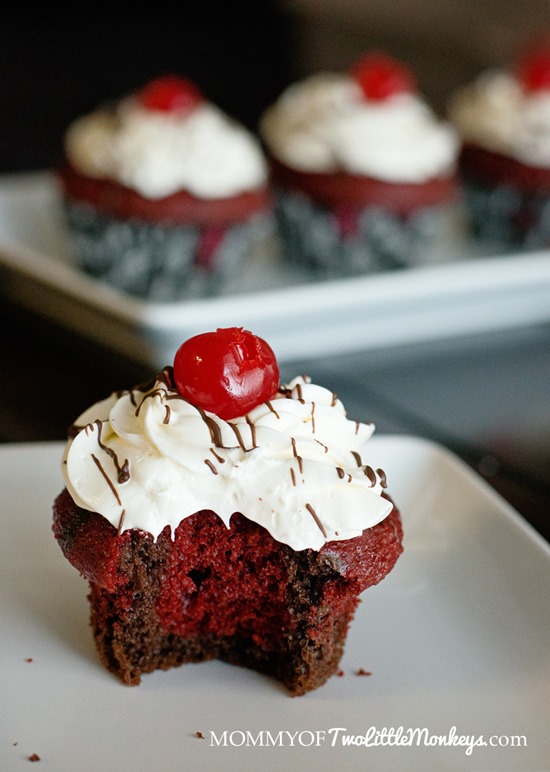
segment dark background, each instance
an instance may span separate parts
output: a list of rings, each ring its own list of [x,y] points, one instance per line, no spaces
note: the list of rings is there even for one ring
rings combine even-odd
[[[277,4],[263,1],[247,12],[206,3],[204,13],[184,11],[179,19],[164,13],[165,21],[115,25],[87,20],[77,25],[31,25],[20,23],[3,23],[0,32],[0,170],[11,171],[43,168],[56,164],[61,153],[63,132],[72,119],[91,110],[104,100],[116,98],[158,75],[175,72],[195,80],[209,98],[253,129],[261,110],[287,83],[290,73],[291,25],[289,17]]]

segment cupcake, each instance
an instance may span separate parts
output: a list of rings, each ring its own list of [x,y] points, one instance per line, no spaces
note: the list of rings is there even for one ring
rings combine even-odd
[[[66,130],[64,167],[58,171],[73,253],[82,270],[123,291],[141,298],[164,301],[217,292],[267,241],[270,224],[270,201],[267,184],[266,163],[258,139],[205,98],[193,83],[178,76],[163,76],[146,84],[143,88],[74,121]]]
[[[321,686],[337,670],[360,594],[390,573],[403,549],[401,518],[389,495],[386,479],[368,450],[374,426],[350,420],[336,395],[302,376],[280,386],[278,365],[269,344],[240,327],[200,334],[182,344],[173,362],[147,384],[111,396],[88,409],[71,429],[62,464],[66,486],[54,502],[53,532],[65,556],[89,583],[92,630],[101,662],[125,684],[137,685],[145,673],[214,658],[263,673],[280,682],[293,697]]]
[[[460,133],[463,145],[460,156],[460,164],[472,232],[483,243],[506,249],[528,249],[547,248],[550,244],[550,42],[543,46],[535,45],[508,68],[496,68],[482,72],[475,81],[458,90],[449,103],[449,116]]]
[[[458,189],[455,171],[458,142],[454,129],[437,117],[420,95],[410,70],[390,57],[376,52],[364,56],[348,73],[318,73],[290,86],[261,116],[259,129],[270,163],[272,182],[276,192],[278,217],[285,250],[290,259],[315,271],[333,275],[358,273],[430,262],[441,256],[442,246],[453,232]]]

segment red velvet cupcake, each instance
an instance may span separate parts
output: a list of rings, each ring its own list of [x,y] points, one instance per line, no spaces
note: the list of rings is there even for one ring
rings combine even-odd
[[[54,534],[65,556],[89,582],[92,630],[102,663],[128,685],[138,684],[145,673],[214,658],[266,673],[282,683],[291,695],[300,695],[320,686],[337,670],[360,594],[389,574],[402,551],[402,527],[399,513],[388,495],[385,476],[369,456],[368,441],[375,427],[349,420],[337,396],[301,377],[281,387],[276,360],[268,344],[239,327],[198,336],[182,345],[172,367],[168,367],[148,384],[115,394],[87,410],[72,429],[62,464],[66,485],[54,504]]]
[[[257,139],[209,102],[192,82],[171,75],[147,83],[142,89],[75,121],[66,131],[66,164],[58,170],[74,254],[82,269],[127,293],[152,300],[166,301],[217,292],[265,243],[272,227],[265,160]]]
[[[272,181],[277,193],[277,213],[288,258],[325,274],[342,275],[419,264],[441,259],[444,245],[455,228],[455,205],[459,191],[455,172],[458,144],[454,130],[435,116],[420,96],[410,70],[390,57],[375,52],[364,57],[347,73],[319,73],[289,87],[261,118],[260,131],[270,162]]]
[[[498,68],[484,72],[472,83],[459,90],[450,101],[449,115],[460,134],[463,144],[459,162],[473,234],[485,244],[500,250],[531,249],[547,248],[550,244],[550,41],[534,44],[506,69]]]

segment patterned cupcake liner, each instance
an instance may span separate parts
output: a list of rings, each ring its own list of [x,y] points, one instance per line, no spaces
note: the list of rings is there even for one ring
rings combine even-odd
[[[488,187],[471,180],[465,180],[464,185],[465,200],[469,219],[469,226],[474,236],[481,241],[505,248],[537,249],[550,247],[550,194],[530,193],[507,186]]]
[[[331,209],[320,206],[303,193],[278,190],[275,201],[278,224],[287,259],[320,275],[345,276],[410,267],[425,263],[437,261],[437,255],[453,230],[455,214],[449,205],[421,207],[404,216],[382,206],[370,205],[358,210],[349,208]]]
[[[261,212],[240,223],[221,227],[206,228],[188,224],[182,225],[153,224],[135,220],[121,221],[100,214],[88,206],[66,201],[64,205],[73,253],[80,268],[87,274],[100,279],[123,292],[153,301],[163,302],[218,294],[222,291],[225,283],[233,279],[273,231],[272,214]]]

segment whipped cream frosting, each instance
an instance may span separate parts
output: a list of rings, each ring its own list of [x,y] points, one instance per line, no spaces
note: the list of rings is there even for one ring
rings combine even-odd
[[[76,504],[88,510],[100,513],[121,532],[134,528],[149,532],[155,539],[168,525],[173,533],[183,519],[201,510],[215,511],[228,527],[233,513],[239,512],[267,529],[275,539],[297,550],[320,549],[326,542],[351,539],[386,518],[393,506],[382,494],[386,485],[384,472],[369,465],[368,443],[375,426],[348,420],[342,402],[330,391],[300,376],[281,388],[275,398],[259,405],[245,416],[225,421],[188,403],[174,388],[172,368],[165,368],[151,384],[121,393],[116,393],[89,408],[78,418],[66,446],[62,466],[65,483]]]
[[[503,70],[492,70],[483,73],[472,83],[459,90],[449,103],[449,116],[464,140],[513,158],[526,164],[542,168],[550,168],[550,91],[527,93],[514,76]]]
[[[290,86],[264,114],[260,122],[260,132],[271,153],[279,160],[294,169],[308,172],[331,173],[339,170],[395,183],[420,183],[433,178],[451,174],[455,168],[458,145],[457,132],[446,122],[440,121],[418,94],[402,93],[381,101],[367,100],[352,76],[335,73],[319,73]]]
[[[82,174],[95,178],[114,180],[150,199],[159,199],[183,189],[200,198],[211,199],[231,196],[263,186],[267,177],[265,160],[259,143],[253,135],[210,102],[204,101],[189,113],[181,114],[148,110],[132,95],[109,107],[101,108],[74,121],[68,128],[65,139],[66,155],[72,166]]]

